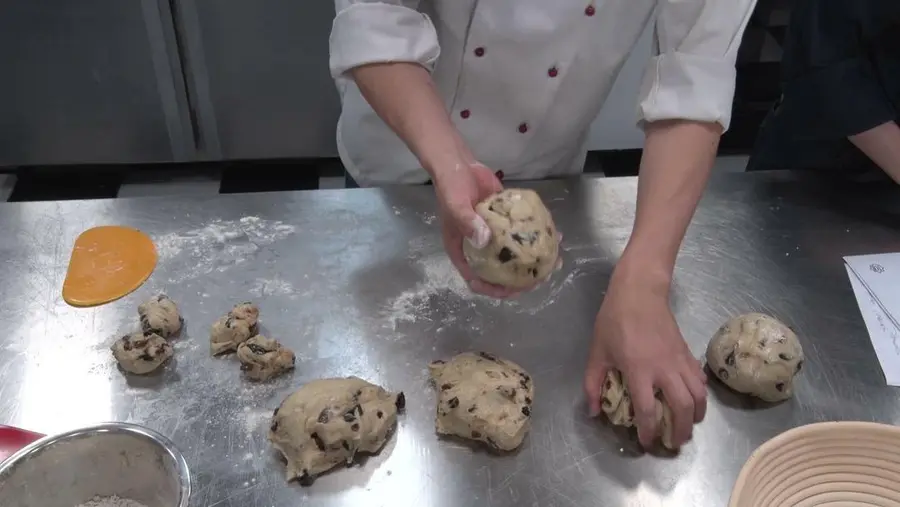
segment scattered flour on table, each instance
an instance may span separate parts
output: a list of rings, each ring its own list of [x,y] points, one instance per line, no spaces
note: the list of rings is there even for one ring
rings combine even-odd
[[[289,282],[280,278],[268,279],[257,278],[253,283],[252,287],[247,291],[252,295],[260,298],[273,295],[286,295],[290,296],[295,295],[295,287]]]
[[[95,497],[89,501],[78,505],[75,507],[146,507],[145,505],[136,501],[119,497],[114,495],[107,497]]]
[[[405,291],[388,303],[385,313],[395,330],[398,323],[404,322],[413,323],[420,319],[428,319],[432,301],[437,296],[452,296],[459,300],[467,302],[473,302],[480,297],[473,293],[444,253],[440,252],[420,258],[414,260],[414,265],[420,272],[423,279],[412,288]]]

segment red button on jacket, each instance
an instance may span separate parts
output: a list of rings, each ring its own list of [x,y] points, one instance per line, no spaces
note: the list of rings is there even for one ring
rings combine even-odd
[[[518,128],[518,130],[519,132],[524,134],[525,133],[528,131],[528,125],[525,123],[521,123]]]
[[[595,12],[595,7],[592,5],[590,5],[586,7],[585,11],[585,15],[590,16],[594,16]]]

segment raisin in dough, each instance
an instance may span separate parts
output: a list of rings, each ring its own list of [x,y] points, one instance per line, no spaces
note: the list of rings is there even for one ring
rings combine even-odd
[[[485,248],[477,249],[464,240],[463,245],[467,261],[479,277],[491,283],[511,288],[528,288],[547,278],[556,266],[559,247],[558,235],[551,215],[535,191],[520,189],[508,189],[490,197],[476,206],[476,212],[484,218],[492,233],[491,240]]]
[[[182,328],[183,320],[176,305],[171,299],[164,294],[160,294],[151,298],[147,301],[139,305],[138,312],[142,329],[145,334],[156,334],[164,338],[168,338],[176,334]]]
[[[448,361],[437,360],[429,365],[431,377],[439,393],[436,418],[436,430],[438,434],[453,435],[486,443],[491,449],[509,451],[519,448],[530,427],[534,388],[531,378],[521,367],[512,362],[484,352],[474,353],[468,352],[457,355]]]
[[[279,375],[294,368],[295,362],[295,356],[292,351],[284,347],[277,341],[257,334],[239,345],[236,352],[237,357],[241,363],[241,369],[249,379],[263,381]]]
[[[785,400],[793,394],[793,379],[801,369],[804,357],[798,337],[787,325],[768,315],[757,313],[749,313],[730,319],[714,334],[707,347],[706,358],[709,368],[718,379],[735,391],[755,396],[765,401],[774,402]]]
[[[213,356],[235,351],[239,345],[258,333],[258,322],[259,310],[254,304],[247,302],[235,306],[228,314],[220,318],[213,324],[210,334],[210,348]]]
[[[393,394],[380,387],[355,377],[315,380],[305,385],[287,397],[274,413],[268,437],[273,445],[287,460],[286,476],[288,481],[296,479],[303,485],[311,485],[316,476],[342,463],[351,465],[357,453],[376,453],[383,447],[396,423],[398,410],[403,410],[406,401],[403,393]]]
[[[610,370],[607,375],[603,390],[601,408],[612,424],[627,427],[634,427],[634,410],[631,398],[624,380],[619,371],[615,370]],[[670,407],[657,396],[655,403],[655,409],[657,421],[657,430],[663,446],[669,449],[675,449],[672,443],[672,415]]]
[[[120,338],[112,345],[111,350],[114,357],[123,370],[136,374],[146,374],[155,370],[173,356],[173,348],[166,340],[157,334],[152,333],[147,335],[138,332]]]

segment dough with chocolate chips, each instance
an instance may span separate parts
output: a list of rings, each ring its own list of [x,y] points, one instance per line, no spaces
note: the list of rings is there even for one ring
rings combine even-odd
[[[731,318],[714,334],[707,347],[706,358],[709,369],[721,381],[735,391],[752,395],[770,403],[787,399],[792,395],[794,377],[800,372],[804,358],[802,348],[797,336],[787,325],[768,315],[757,313],[750,313]]]
[[[510,451],[519,447],[530,428],[534,388],[533,381],[523,368],[512,362],[484,352],[467,352],[457,355],[448,361],[436,360],[429,365],[431,377],[439,394],[436,413],[436,430],[438,434],[453,435],[486,443],[489,448],[496,450]]]
[[[634,427],[634,410],[631,397],[624,379],[618,370],[610,370],[604,383],[601,407],[612,424],[627,427]],[[658,394],[655,401],[655,408],[657,420],[657,431],[663,446],[669,449],[675,449],[672,443],[672,415],[670,407],[661,399],[661,395]]]
[[[168,338],[178,333],[181,328],[183,323],[183,319],[174,301],[164,294],[159,294],[140,304],[138,308],[138,312],[143,333],[146,334],[154,333],[164,338]]]
[[[488,198],[476,206],[476,212],[484,218],[492,233],[491,240],[485,248],[477,249],[464,240],[463,247],[467,261],[478,276],[487,282],[515,289],[528,288],[547,278],[555,268],[557,262],[559,246],[558,234],[552,218],[537,193],[524,189],[507,189]]]
[[[213,356],[235,351],[239,345],[258,333],[258,323],[259,309],[254,303],[246,302],[237,305],[226,315],[217,320],[212,326],[210,334],[210,349]]]
[[[304,486],[311,485],[317,476],[340,464],[351,465],[357,453],[376,453],[383,447],[396,424],[397,412],[405,408],[405,398],[403,393],[393,394],[380,387],[355,377],[316,380],[306,384],[287,397],[273,415],[268,439],[287,461],[286,477],[288,481],[296,479]]]
[[[294,368],[295,362],[295,356],[292,351],[284,347],[277,341],[257,334],[238,346],[236,352],[237,357],[241,363],[241,369],[248,379],[262,381],[267,380]]]
[[[166,340],[157,334],[151,333],[147,335],[139,332],[124,336],[116,341],[111,348],[114,357],[123,370],[130,373],[139,374],[147,374],[157,369],[173,356],[173,348]]]

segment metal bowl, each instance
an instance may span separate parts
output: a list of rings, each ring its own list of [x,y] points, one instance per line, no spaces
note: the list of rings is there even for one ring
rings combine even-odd
[[[95,497],[116,496],[133,500],[149,507],[187,507],[191,491],[190,476],[186,461],[170,440],[147,428],[127,423],[105,423],[39,439],[0,463],[0,507],[74,507]]]

